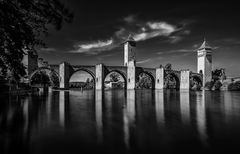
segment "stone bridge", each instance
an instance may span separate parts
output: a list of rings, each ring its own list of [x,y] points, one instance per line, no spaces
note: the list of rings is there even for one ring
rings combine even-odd
[[[60,85],[59,88],[62,89],[69,89],[69,81],[72,75],[78,71],[82,71],[86,72],[91,75],[94,81],[95,89],[100,90],[104,89],[104,81],[108,74],[113,73],[111,72],[116,72],[121,75],[124,80],[125,85],[126,89],[136,89],[136,81],[138,76],[143,73],[147,74],[151,79],[153,89],[164,89],[164,82],[166,75],[170,75],[175,78],[176,82],[177,89],[185,90],[189,90],[190,86],[190,82],[191,78],[195,78],[201,82],[202,80],[202,75],[198,73],[193,73],[188,70],[183,70],[179,71],[175,70],[166,70],[162,67],[154,68],[148,68],[140,67],[136,66],[134,61],[130,61],[128,66],[107,66],[103,64],[91,65],[71,65],[70,63],[64,62],[58,65],[48,65],[39,67],[30,73],[28,77],[30,82],[33,75],[37,72],[41,70],[46,70],[49,72],[55,73],[58,76]]]
[[[136,89],[136,82],[138,77],[141,73],[145,73],[151,78],[152,82],[152,89],[164,89],[165,85],[165,78],[169,75],[175,79],[176,83],[176,88],[183,90],[190,90],[190,83],[193,79],[202,85],[206,84],[205,83],[205,78],[204,74],[206,69],[201,69],[203,73],[194,73],[188,70],[179,70],[181,71],[173,70],[166,70],[162,67],[154,68],[148,68],[140,67],[136,66],[135,53],[136,42],[134,40],[130,35],[127,40],[123,43],[124,45],[124,61],[123,66],[107,66],[103,64],[89,65],[72,65],[67,62],[63,62],[57,65],[50,65],[45,60],[44,62],[42,58],[38,58],[37,54],[30,52],[25,56],[24,60],[24,64],[26,67],[26,71],[28,75],[28,81],[31,81],[31,79],[35,73],[41,70],[48,70],[48,72],[55,73],[58,77],[60,85],[59,88],[62,89],[69,89],[69,81],[71,77],[75,72],[80,71],[84,71],[88,73],[92,76],[96,90],[100,90],[104,89],[104,81],[107,75],[112,72],[116,72],[120,74],[123,78],[125,82],[125,89]],[[200,66],[207,66],[206,58],[203,64],[201,58],[198,64]],[[198,52],[205,52],[205,41]]]

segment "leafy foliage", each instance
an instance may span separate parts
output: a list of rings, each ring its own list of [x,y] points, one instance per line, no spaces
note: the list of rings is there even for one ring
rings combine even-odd
[[[213,86],[213,89],[216,90],[220,90],[220,89],[222,85],[222,84],[219,80],[215,82]]]
[[[53,25],[58,31],[60,29],[64,21],[67,22],[72,22],[73,14],[58,0],[1,0],[0,3],[0,64],[0,68],[1,75],[5,76],[9,75],[16,80],[19,80],[21,76],[25,74],[24,66],[21,62],[26,51],[35,51],[35,47],[39,45],[44,45],[44,43],[41,39],[43,34],[47,35],[49,25]]]
[[[112,72],[114,73],[111,73],[109,77],[110,77],[110,81],[112,82],[116,82],[120,81],[120,75],[118,73]]]
[[[228,90],[235,91],[239,91],[240,89],[240,81],[235,81],[237,82],[231,83],[228,85]]]
[[[169,63],[165,65],[164,69],[167,70],[172,70],[172,64]]]
[[[213,82],[215,82],[221,79],[221,80],[226,78],[225,73],[225,69],[221,68],[220,69],[216,69],[212,71],[212,76]]]
[[[169,89],[174,89],[178,88],[177,85],[177,81],[175,77],[171,74],[167,74],[164,79],[164,88]]]
[[[140,74],[137,80],[136,87],[136,88],[141,89],[151,89],[152,87],[152,80],[149,75],[148,75],[144,73]]]

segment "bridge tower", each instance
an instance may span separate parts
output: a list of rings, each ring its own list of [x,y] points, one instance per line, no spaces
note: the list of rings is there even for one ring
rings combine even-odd
[[[27,77],[29,75],[38,68],[38,56],[37,52],[29,50],[26,50],[22,61],[23,65],[27,68],[25,70],[26,72]]]
[[[197,69],[198,73],[201,73],[202,71],[203,77],[203,86],[205,86],[205,83],[211,81],[212,77],[212,49],[208,44],[204,38],[204,41],[200,47],[197,52],[198,56],[198,62],[197,66],[198,65]]]
[[[124,66],[128,66],[128,65],[130,61],[134,61],[135,63],[135,51],[134,51],[136,46],[136,42],[130,34],[127,39],[123,44],[124,44]]]

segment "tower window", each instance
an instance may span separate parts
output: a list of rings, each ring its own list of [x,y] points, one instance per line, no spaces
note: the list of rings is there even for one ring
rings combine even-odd
[[[130,82],[130,78],[129,77],[128,82]]]
[[[159,79],[157,79],[157,83],[159,83]]]

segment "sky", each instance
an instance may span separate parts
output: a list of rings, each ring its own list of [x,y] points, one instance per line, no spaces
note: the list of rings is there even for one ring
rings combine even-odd
[[[197,70],[197,55],[196,51],[200,46],[205,38],[208,43],[213,49],[213,68],[225,68],[228,77],[240,77],[240,70],[238,66],[240,65],[240,23],[239,18],[240,12],[237,4],[226,2],[216,2],[212,3],[203,1],[199,2],[175,2],[171,1],[167,2],[163,1],[156,2],[144,1],[118,1],[104,2],[102,1],[96,2],[80,0],[62,0],[67,7],[74,12],[74,18],[71,24],[65,23],[60,31],[55,30],[49,25],[49,35],[43,38],[47,45],[46,48],[38,48],[39,56],[45,59],[51,64],[58,64],[65,61],[75,65],[94,65],[100,63],[107,65],[123,65],[123,47],[122,42],[131,34],[137,42],[136,55],[137,66],[152,68],[171,63],[173,68],[178,70],[185,69],[189,69],[195,73]]]

